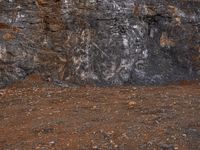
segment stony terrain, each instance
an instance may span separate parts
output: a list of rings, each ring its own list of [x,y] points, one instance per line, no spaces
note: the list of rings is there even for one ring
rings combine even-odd
[[[0,150],[114,150],[200,150],[200,145],[200,30],[200,0],[194,0],[0,0]]]
[[[42,81],[36,76],[32,76],[22,82],[18,82],[11,86],[0,90],[0,149],[3,150],[87,150],[196,150],[200,149],[200,84],[195,82],[193,83],[185,81],[178,84],[155,87],[135,87],[131,86],[107,87],[98,87],[90,86],[82,87],[64,88]]]

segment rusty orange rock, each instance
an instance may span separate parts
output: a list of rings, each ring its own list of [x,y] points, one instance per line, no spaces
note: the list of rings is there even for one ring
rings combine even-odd
[[[45,0],[36,0],[37,5],[42,6],[44,6],[48,4],[49,3]]]
[[[18,27],[14,26],[4,23],[0,22],[0,30],[12,30],[16,32],[19,32],[20,30]]]
[[[177,7],[170,5],[168,7],[168,11],[170,12],[173,17],[173,18],[177,25],[180,25],[181,23],[181,12]]]
[[[161,47],[171,47],[175,46],[175,41],[174,40],[169,38],[167,35],[168,34],[164,32],[163,34],[162,32],[162,35],[160,39],[160,43]]]
[[[133,108],[138,104],[134,101],[130,101],[129,103],[128,101],[128,107],[129,109]]]
[[[3,35],[3,39],[7,41],[12,40],[13,40],[17,37],[13,34],[11,33],[7,33]]]

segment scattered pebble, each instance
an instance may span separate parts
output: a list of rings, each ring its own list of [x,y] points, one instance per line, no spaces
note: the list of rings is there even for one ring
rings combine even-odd
[[[186,134],[182,134],[183,138],[184,137],[188,136]]]
[[[93,150],[97,150],[98,149],[98,145],[97,147],[96,145],[92,147]]]
[[[97,108],[97,106],[93,106],[92,109],[92,110],[96,110]]]
[[[134,101],[131,101],[129,103],[128,101],[128,106],[129,108],[133,108],[138,104]]]
[[[49,142],[50,147],[51,146],[55,145],[55,141],[50,141],[52,142]]]
[[[175,145],[174,150],[178,150],[179,149],[177,145],[176,147]]]

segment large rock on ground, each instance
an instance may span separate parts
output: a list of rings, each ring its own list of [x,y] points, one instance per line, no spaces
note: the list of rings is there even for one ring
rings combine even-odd
[[[21,79],[35,71],[43,76],[58,80],[80,83],[113,84],[157,84],[180,80],[199,78],[200,74],[200,2],[188,0],[180,1],[162,0],[100,0],[80,0],[78,1],[70,0],[0,0],[0,85],[4,85],[16,80]]]

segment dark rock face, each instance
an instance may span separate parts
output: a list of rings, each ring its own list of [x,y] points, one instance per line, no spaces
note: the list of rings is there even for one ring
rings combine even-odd
[[[80,83],[113,84],[156,84],[165,83],[171,81],[198,78],[200,75],[200,2],[193,0],[186,0],[178,2],[174,2],[170,0],[146,0],[142,1],[138,0],[79,0],[77,1],[71,0],[0,0],[0,85],[4,85],[11,82],[22,78],[34,72],[38,72],[45,77],[49,77],[58,80]]]

